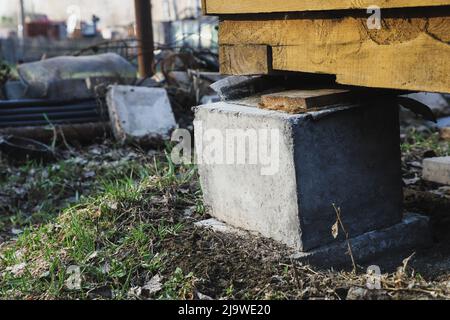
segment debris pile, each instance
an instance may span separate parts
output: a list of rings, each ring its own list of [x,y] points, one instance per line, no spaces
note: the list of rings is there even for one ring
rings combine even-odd
[[[136,69],[133,65],[117,54],[110,53],[98,55],[75,57],[66,56],[54,58],[32,63],[23,64],[18,67],[18,73],[21,80],[25,86],[25,98],[37,98],[54,100],[55,99],[59,100],[63,99],[67,101],[75,99],[91,99],[98,96],[99,87],[106,87],[113,84],[133,84],[136,80]]]
[[[89,142],[98,137],[113,135],[120,143],[134,143],[142,145],[159,145],[170,137],[171,131],[177,127],[192,129],[193,115],[191,108],[199,104],[218,100],[218,96],[209,86],[221,78],[218,72],[218,56],[208,50],[178,49],[166,48],[155,53],[155,73],[153,77],[145,79],[138,79],[134,59],[129,61],[117,54],[109,53],[86,56],[63,56],[20,65],[15,68],[2,64],[0,76],[0,135],[5,138],[17,137],[35,139],[46,144],[55,144],[55,139],[59,142],[68,143]]]

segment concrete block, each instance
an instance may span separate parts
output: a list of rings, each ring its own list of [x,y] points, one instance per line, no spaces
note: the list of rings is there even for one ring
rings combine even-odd
[[[440,157],[434,158],[425,159],[423,163],[423,179],[428,181],[442,184],[446,185],[450,185],[450,157]]]
[[[196,146],[200,177],[206,205],[212,216],[235,227],[257,232],[304,252],[336,242],[331,231],[337,219],[333,204],[341,208],[343,222],[351,237],[356,237],[364,233],[389,227],[400,222],[402,218],[402,192],[398,109],[394,105],[386,104],[359,106],[343,106],[328,110],[298,115],[292,115],[229,103],[222,102],[214,104],[197,107],[195,124]],[[211,141],[226,140],[240,130],[248,138],[256,136],[258,141],[243,143],[244,149],[239,153],[237,146],[230,158],[245,160],[223,163],[219,161],[221,153],[225,153],[224,158],[228,158],[227,147],[211,152]],[[257,147],[258,162],[252,162],[251,152]]]
[[[397,267],[408,256],[417,250],[429,247],[432,243],[432,238],[429,225],[429,218],[421,215],[411,213],[406,215],[400,223],[387,228],[366,233],[348,240],[335,241],[334,243],[306,252],[299,252],[292,254],[289,258],[305,264],[328,268],[333,267],[352,267],[352,260],[349,254],[348,245],[350,244],[355,262],[360,266],[367,263],[375,263],[383,267],[390,266]],[[198,227],[211,229],[216,232],[228,234],[233,234],[240,237],[249,237],[253,235],[240,229],[235,228],[228,225],[215,219],[210,219],[196,223],[197,228]]]
[[[166,90],[162,88],[151,88],[127,86],[111,86],[108,91],[107,96],[107,102],[114,135],[116,139],[124,143],[135,142],[143,144],[157,144],[164,140],[170,139],[171,132],[176,128],[176,122]]]
[[[387,263],[397,266],[406,258],[417,250],[429,247],[432,243],[432,238],[429,225],[430,222],[428,217],[415,214],[407,214],[403,220],[399,223],[387,228],[366,233],[346,241],[340,241],[317,249],[307,253],[299,253],[292,256],[291,258],[301,262],[321,267],[340,266],[351,267],[352,263],[348,248],[348,242],[352,249],[353,258],[357,264],[368,263],[366,262],[376,263],[383,262],[383,265]]]

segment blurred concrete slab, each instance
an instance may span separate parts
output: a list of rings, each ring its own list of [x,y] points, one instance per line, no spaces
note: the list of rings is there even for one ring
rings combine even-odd
[[[111,86],[108,91],[107,96],[107,101],[114,137],[122,143],[159,144],[165,140],[169,139],[172,132],[176,127],[176,122],[166,90],[162,88],[152,88],[128,86]]]
[[[428,181],[442,184],[446,185],[450,185],[450,157],[439,157],[433,158],[425,159],[423,163],[423,179]]]

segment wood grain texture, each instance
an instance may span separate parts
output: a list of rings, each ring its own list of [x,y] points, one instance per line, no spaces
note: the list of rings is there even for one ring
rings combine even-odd
[[[204,0],[203,5],[203,9],[206,14],[216,15],[227,14],[240,14],[263,13],[290,12],[317,11],[355,9],[366,9],[374,5],[384,9],[389,8],[429,7],[450,5],[450,0],[271,0]]]
[[[314,90],[292,90],[270,94],[264,95],[261,96],[261,100],[260,107],[264,109],[282,111],[295,114],[298,113],[302,113],[319,109],[340,103],[350,102],[351,98],[351,91],[340,89],[318,89]]]
[[[207,15],[208,14],[207,11],[207,1],[205,0],[201,0],[201,5],[202,13],[203,15]]]
[[[223,21],[220,25],[220,43],[227,46],[240,45],[269,45],[272,50],[272,70],[294,71],[335,74],[338,83],[362,86],[408,90],[443,92],[450,92],[450,17],[392,18],[382,19],[382,30],[368,30],[365,18],[346,17],[333,19],[322,19]],[[221,62],[233,66],[233,60]]]
[[[235,74],[244,75],[268,74],[270,70],[270,60],[269,47],[264,45],[238,45],[230,46],[224,45],[220,47],[219,53],[220,59],[220,72],[223,74],[231,75]]]

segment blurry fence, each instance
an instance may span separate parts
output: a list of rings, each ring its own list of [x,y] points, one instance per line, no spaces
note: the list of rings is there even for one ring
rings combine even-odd
[[[12,64],[19,62],[28,62],[40,60],[44,57],[47,58],[64,55],[79,55],[96,54],[110,52],[117,53],[133,63],[137,56],[138,42],[134,39],[106,40],[95,38],[70,39],[60,40],[53,40],[41,37],[42,38],[28,38],[24,40],[20,40],[16,38],[0,39],[0,60],[4,60]],[[176,48],[188,47],[196,49],[207,49],[217,53],[218,43],[217,18],[213,17],[203,17],[199,20],[191,19],[168,22],[155,22],[154,29],[155,49]]]

